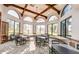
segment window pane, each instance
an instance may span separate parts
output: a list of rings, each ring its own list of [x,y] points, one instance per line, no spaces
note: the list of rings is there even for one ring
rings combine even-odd
[[[45,34],[45,25],[41,25],[41,34]]]
[[[31,17],[26,17],[25,16],[24,21],[32,22],[33,21]]]
[[[13,16],[19,19],[19,17],[16,11],[12,10],[10,10],[9,9],[8,14]]]
[[[40,30],[41,32],[40,27],[38,24],[36,27],[36,34],[40,34]]]
[[[72,18],[68,18],[66,21],[66,28],[67,36],[71,36],[71,28],[72,28],[71,24]]]
[[[7,19],[7,20],[9,24],[9,28],[8,35],[14,34],[14,21],[13,21],[9,19]]]
[[[58,29],[58,24],[53,24],[53,35],[58,35],[58,34],[57,27]]]
[[[60,15],[62,16],[67,13],[71,11],[72,8],[71,5],[66,5],[64,9],[63,10],[62,14]]]
[[[48,27],[48,34],[51,35],[52,35],[52,29],[53,31],[52,26],[52,24],[49,24]]]
[[[19,22],[15,22],[15,34],[18,34],[19,32]]]
[[[36,21],[38,22],[45,22],[45,20],[41,18]]]
[[[29,35],[33,34],[33,29],[32,25],[28,24],[24,24],[23,29],[23,34],[25,35]]]
[[[45,34],[45,25],[37,25],[36,28],[36,34]]]
[[[66,24],[65,20],[61,22],[61,36],[66,37]]]
[[[53,22],[52,21],[57,19],[57,17],[56,16],[52,16],[49,18],[49,22]]]
[[[61,22],[61,35],[65,37],[71,37],[71,33],[72,29],[71,31],[72,25],[71,26],[72,17],[70,17]]]

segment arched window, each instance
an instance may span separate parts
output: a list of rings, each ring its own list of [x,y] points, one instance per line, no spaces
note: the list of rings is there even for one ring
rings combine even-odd
[[[52,16],[49,18],[49,22],[51,22],[58,19],[56,16]]]
[[[57,35],[57,24],[52,22],[58,19],[56,16],[51,16],[49,19],[48,32],[49,35]]]
[[[9,18],[8,17],[7,21],[9,25],[8,35],[17,34],[19,33],[19,28],[20,30],[19,26],[20,28],[19,23],[17,20],[17,22],[13,19]],[[19,19],[19,16],[16,11],[12,10],[9,10],[7,14],[11,15],[12,16],[14,17],[12,18],[17,17],[15,18]]]
[[[30,17],[26,17],[25,16],[24,21],[32,22],[34,20]]]
[[[64,8],[61,14],[61,16],[62,16],[67,13],[71,11],[72,8],[71,5],[67,4]]]
[[[45,21],[44,19],[41,18],[37,20],[37,23],[40,23],[36,25],[36,34],[45,34],[45,25],[43,24],[42,23],[44,23]],[[41,23],[41,24],[40,24]]]
[[[16,11],[12,10],[10,10],[9,9],[8,14],[15,17],[19,19],[19,16]]]
[[[36,21],[39,22],[45,22],[45,20],[41,18],[40,18]]]
[[[23,28],[23,34],[25,35],[29,35],[33,34],[33,25],[32,24],[28,24],[34,20],[30,17],[26,17],[25,16],[24,21],[30,22],[28,23],[24,23]]]

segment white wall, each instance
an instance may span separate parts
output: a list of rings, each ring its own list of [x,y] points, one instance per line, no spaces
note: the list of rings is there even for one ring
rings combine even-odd
[[[0,13],[2,9],[1,8],[1,3],[0,6]]]
[[[72,38],[77,39],[75,40],[79,40],[79,8],[77,8],[73,7],[72,12]]]
[[[1,6],[2,12],[1,10],[2,14],[2,19],[0,20],[5,21],[6,21],[7,17],[6,13],[7,15],[7,8],[2,5]]]

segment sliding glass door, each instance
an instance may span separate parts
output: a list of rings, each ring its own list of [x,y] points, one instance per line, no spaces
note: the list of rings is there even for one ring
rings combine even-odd
[[[61,36],[66,37],[71,37],[71,31],[72,25],[71,24],[72,18],[70,17],[66,19],[61,22],[61,29],[60,33],[61,31]]]
[[[71,37],[72,31],[71,33],[72,25],[71,24],[72,18],[70,18],[66,20],[66,37]]]

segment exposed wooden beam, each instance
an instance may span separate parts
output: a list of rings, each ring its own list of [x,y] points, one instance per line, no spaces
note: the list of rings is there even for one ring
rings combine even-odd
[[[52,7],[47,6],[49,7],[47,8],[40,13],[40,15],[44,13]],[[39,15],[36,15],[34,18],[36,19]],[[53,6],[57,5],[55,4],[51,5]]]
[[[3,4],[8,7],[9,6],[13,6],[22,10],[24,10],[24,8],[14,4]],[[25,9],[25,11],[31,12],[31,13],[39,15],[46,18],[47,20],[47,16],[43,15],[41,15],[38,13],[28,9]]]
[[[49,9],[51,8],[49,7],[44,10],[38,15],[37,15],[34,17],[35,19],[40,15]]]
[[[4,6],[8,7],[13,4],[3,4]]]
[[[53,6],[49,4],[45,4],[50,7],[54,10],[59,14],[61,12]]]
[[[21,15],[22,17],[24,14],[25,10],[27,6],[27,5],[26,3],[23,11]]]

